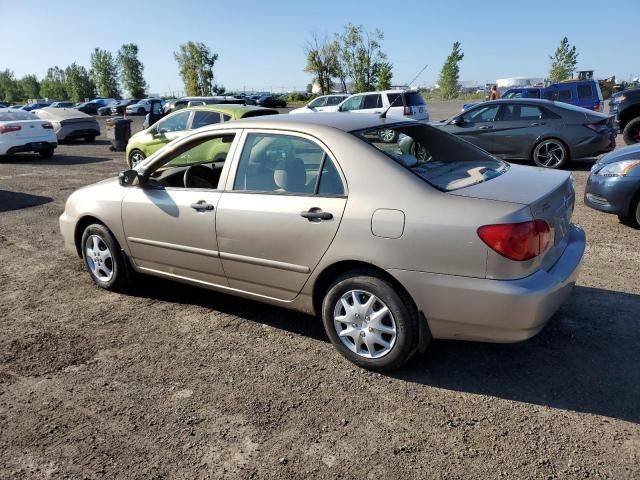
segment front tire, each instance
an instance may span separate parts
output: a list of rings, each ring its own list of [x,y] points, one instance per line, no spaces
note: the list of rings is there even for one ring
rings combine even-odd
[[[327,292],[322,304],[322,315],[325,331],[338,352],[353,363],[365,369],[376,371],[388,371],[399,368],[409,360],[416,350],[419,336],[418,313],[410,298],[388,281],[371,272],[350,272],[336,279]]]
[[[532,155],[533,162],[538,166],[544,168],[557,169],[562,167],[568,160],[569,155],[568,150],[564,143],[557,139],[545,139],[535,145]]]
[[[623,139],[627,145],[631,145],[640,142],[640,116],[630,121],[625,127],[623,131]]]
[[[111,233],[104,225],[96,223],[88,225],[82,234],[81,245],[82,257],[92,279],[98,286],[107,290],[116,291],[122,290],[127,285],[127,271],[126,260],[117,242]]]

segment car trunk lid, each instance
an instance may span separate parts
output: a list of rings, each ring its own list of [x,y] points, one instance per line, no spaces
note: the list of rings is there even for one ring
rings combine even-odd
[[[492,180],[449,192],[449,194],[480,199],[521,204],[529,208],[532,219],[537,220],[544,220],[549,225],[551,232],[551,242],[547,248],[532,265],[548,270],[562,254],[567,245],[570,222],[575,203],[575,194],[572,181],[568,172],[559,171],[515,165],[511,165],[508,171]]]
[[[16,120],[14,121],[10,121],[2,122],[2,124],[8,127],[12,126],[21,127],[17,130],[2,134],[5,135],[10,135],[17,139],[24,140],[25,142],[49,138],[51,130],[44,129],[44,125],[49,125],[49,128],[52,128],[50,122],[41,120]]]

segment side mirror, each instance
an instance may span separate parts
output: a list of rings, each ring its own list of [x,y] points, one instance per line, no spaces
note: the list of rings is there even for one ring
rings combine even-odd
[[[120,172],[118,175],[119,184],[123,187],[129,187],[135,184],[138,179],[138,172],[134,169],[130,169]]]
[[[457,116],[459,117],[454,118],[451,122],[452,125],[459,126],[463,125],[465,122],[464,123],[464,118],[461,116]]]

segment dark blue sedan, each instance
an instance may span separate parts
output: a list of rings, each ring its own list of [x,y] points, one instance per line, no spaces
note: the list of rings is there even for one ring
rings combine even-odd
[[[593,167],[587,183],[584,200],[586,205],[597,210],[609,213],[617,214],[622,222],[640,228],[640,144],[628,146],[612,152],[601,158]]]

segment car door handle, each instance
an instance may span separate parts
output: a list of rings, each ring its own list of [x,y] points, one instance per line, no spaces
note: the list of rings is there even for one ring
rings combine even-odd
[[[195,210],[200,211],[210,211],[214,210],[214,205],[206,203],[206,201],[202,200],[201,201],[194,203],[191,204],[190,207]]]
[[[530,124],[532,125],[530,126],[541,126],[546,124],[546,122],[535,122]]]
[[[331,213],[322,211],[318,208],[313,208],[307,211],[303,211],[299,214],[304,218],[306,218],[310,221],[314,221],[329,220],[333,218],[333,216]]]
[[[488,126],[484,125],[486,126],[481,126],[480,129],[484,130],[491,129],[494,127],[492,126]]]

